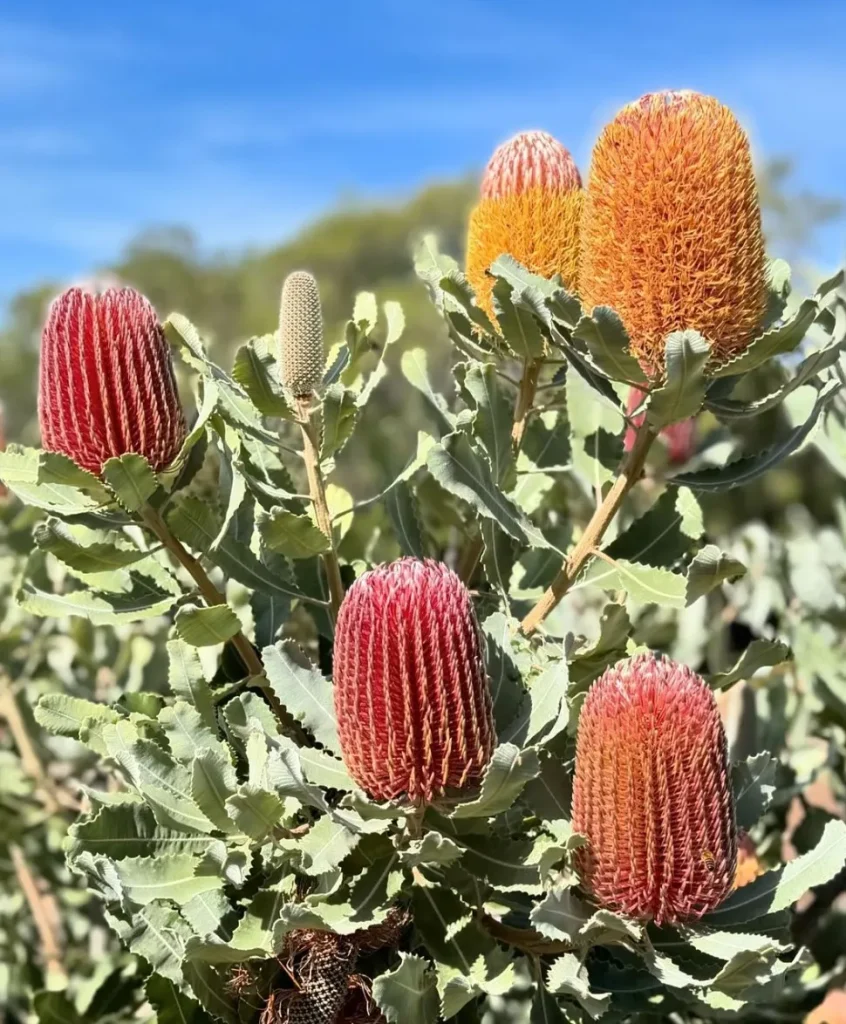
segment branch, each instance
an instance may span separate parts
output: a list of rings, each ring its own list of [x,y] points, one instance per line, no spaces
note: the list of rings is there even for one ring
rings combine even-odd
[[[303,455],[308,479],[310,495],[318,528],[322,531],[329,541],[329,548],[322,556],[329,588],[332,611],[337,615],[344,597],[344,590],[333,530],[319,458],[319,446],[311,415],[311,395],[297,398],[298,421],[301,427],[303,436]]]
[[[17,844],[9,844],[9,849],[17,880],[26,900],[38,934],[46,973],[57,978],[67,978],[62,959],[61,922],[57,901],[51,893],[42,893],[21,849]]]
[[[521,630],[526,636],[531,635],[558,604],[578,577],[587,561],[596,551],[628,492],[640,478],[650,449],[657,435],[645,419],[638,430],[632,450],[624,457],[613,485],[593,515],[582,536],[548,589],[526,616],[521,624]]]

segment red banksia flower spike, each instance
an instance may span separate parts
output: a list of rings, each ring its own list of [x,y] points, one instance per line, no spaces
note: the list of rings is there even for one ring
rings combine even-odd
[[[648,654],[626,660],[607,670],[591,687],[580,714],[573,802],[573,827],[589,841],[579,853],[582,881],[600,904],[632,916],[663,924],[697,919],[720,904],[734,886],[737,851],[737,840],[725,734],[714,697],[707,684],[688,667]]]
[[[179,453],[187,430],[178,396],[169,347],[153,307],[144,296],[130,288],[109,289],[97,296],[74,287],[61,294],[52,304],[42,335],[38,405],[43,447],[65,455],[86,470],[98,475],[107,459],[129,453],[142,454],[156,471],[167,467]]]
[[[347,591],[337,620],[334,665],[334,696],[343,758],[351,776],[375,800],[406,798],[413,803],[432,802],[451,790],[479,785],[493,751],[495,739],[490,697],[483,657],[480,633],[469,592],[454,571],[435,561],[405,558],[363,574]]]
[[[615,308],[627,328],[633,352],[650,378],[657,379],[663,375],[665,338],[671,331],[689,328],[699,331],[712,345],[712,358],[720,363],[745,348],[756,335],[767,309],[766,265],[759,203],[748,138],[731,111],[714,99],[691,91],[652,93],[625,107],[603,131],[594,147],[582,219],[579,289],[586,311],[603,304]]]
[[[546,277],[560,274],[566,288],[575,289],[578,267],[579,224],[583,196],[579,172],[568,150],[550,135],[540,131],[529,131],[518,134],[495,151],[482,177],[479,203],[471,213],[467,241],[467,276],[475,291],[480,306],[493,318],[492,281],[486,271],[500,255],[510,254],[530,270]]]

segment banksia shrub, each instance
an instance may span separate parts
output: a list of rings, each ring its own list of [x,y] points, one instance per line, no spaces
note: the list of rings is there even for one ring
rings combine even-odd
[[[566,288],[575,289],[578,267],[579,223],[583,196],[579,172],[568,150],[550,135],[539,130],[519,134],[496,150],[485,171],[480,188],[480,201],[471,213],[467,241],[467,276],[475,291],[480,306],[493,318],[492,281],[486,271],[499,256],[508,253],[532,271],[547,277],[560,274]]]
[[[687,667],[649,654],[638,656],[611,667],[591,687],[580,714],[573,802],[573,827],[589,841],[579,855],[583,884],[602,905],[638,918],[655,920],[659,924],[695,919],[718,906],[734,884],[737,844],[725,735],[713,694],[703,680]]]
[[[321,382],[324,370],[325,358],[321,304],[316,280],[309,272],[297,271],[288,275],[283,285],[280,308],[280,377],[282,384],[296,396],[301,397],[312,393]]]
[[[689,328],[699,331],[712,345],[712,358],[721,362],[746,346],[756,334],[766,311],[765,257],[759,204],[748,139],[731,111],[712,98],[691,92],[664,92],[647,95],[625,107],[603,131],[593,151],[582,221],[579,288],[586,311],[603,304],[615,308],[628,330],[632,350],[648,377],[663,376],[665,338],[673,330]]]
[[[63,292],[51,305],[42,337],[38,405],[43,448],[64,454],[85,469],[98,475],[107,459],[129,453],[142,454],[157,471],[173,462],[185,438],[186,426],[177,391],[169,347],[153,307],[145,297],[131,288],[109,289],[97,296],[75,287]]]
[[[670,424],[662,429],[660,435],[666,445],[669,462],[674,465],[685,463],[691,458],[695,450],[695,418],[689,418],[682,421]],[[625,435],[624,442],[625,451],[630,451],[634,445],[637,430],[643,422],[644,414],[633,417]],[[645,396],[640,390],[632,388],[629,393],[627,412],[629,416],[639,407]]]
[[[334,696],[343,758],[352,777],[374,800],[389,800],[404,797],[415,803],[433,801],[450,790],[478,785],[493,751],[494,729],[479,630],[469,593],[457,575],[439,562],[406,558],[363,574],[347,592],[337,620],[334,668]]]
[[[0,453],[4,452],[6,448],[5,419],[5,411],[1,402],[0,405]],[[8,491],[3,482],[0,478],[0,501],[8,495]]]

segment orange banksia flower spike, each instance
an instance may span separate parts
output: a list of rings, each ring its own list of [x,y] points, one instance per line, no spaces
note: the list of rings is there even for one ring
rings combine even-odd
[[[98,475],[107,459],[132,452],[145,456],[155,471],[167,467],[180,451],[187,429],[178,396],[170,350],[154,309],[145,297],[131,288],[108,289],[98,296],[78,288],[69,288],[52,303],[42,335],[38,405],[43,448],[66,455],[83,468]]]
[[[493,753],[494,728],[480,633],[469,592],[453,571],[436,561],[405,558],[363,574],[346,593],[337,621],[334,663],[334,694],[343,758],[352,777],[365,792],[379,801],[404,797],[416,804],[441,798],[449,790],[477,786]]]
[[[500,255],[509,254],[532,271],[548,278],[559,273],[567,289],[574,291],[578,272],[579,225],[583,195],[579,172],[568,150],[550,135],[540,131],[528,131],[517,135],[496,150],[483,174],[479,202],[471,213],[467,241],[466,272],[481,307],[493,318],[492,281],[486,271]]]
[[[671,331],[689,328],[697,330],[712,344],[712,358],[721,362],[747,346],[762,324],[767,302],[764,247],[760,209],[748,138],[731,111],[716,100],[692,91],[650,93],[624,108],[603,131],[593,150],[582,220],[579,289],[586,312],[601,304],[614,307],[628,330],[632,350],[647,375],[654,380],[663,375],[665,338]]]
[[[713,694],[704,681],[687,667],[650,654],[634,657],[607,670],[591,687],[579,716],[572,826],[589,841],[579,853],[582,882],[600,904],[632,916],[661,924],[697,919],[720,904],[734,886],[737,841],[725,735]]]

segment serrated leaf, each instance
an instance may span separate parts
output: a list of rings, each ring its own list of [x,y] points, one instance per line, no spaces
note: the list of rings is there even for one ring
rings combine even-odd
[[[640,564],[621,559],[615,560],[613,565],[595,556],[580,577],[574,589],[589,585],[599,586],[608,591],[626,591],[636,602],[679,608],[683,607],[686,599],[687,581],[684,576],[664,568]]]
[[[500,593],[506,601],[509,595],[511,578],[516,561],[521,549],[519,542],[509,535],[490,519],[484,518],[478,523],[484,545],[483,560],[486,575],[489,581]]]
[[[521,673],[515,661],[515,655],[511,643],[512,636],[518,629],[519,623],[500,612],[495,612],[483,621],[483,629],[487,653],[486,660],[495,722],[498,732],[506,729],[513,722],[524,699],[526,691],[521,682]]]
[[[594,308],[590,315],[583,315],[573,331],[573,338],[583,343],[584,348],[590,355],[592,363],[611,379],[634,384],[645,384],[647,379],[637,360],[630,352],[630,339],[618,314],[608,306],[599,306]]]
[[[538,529],[534,526],[510,498],[503,494],[494,482],[487,461],[474,450],[465,434],[458,432],[446,436],[428,452],[427,463],[433,476],[444,489],[471,504],[478,513],[494,521],[513,538],[536,548],[549,548],[549,544]]]
[[[543,936],[553,941],[564,941],[576,944],[582,927],[589,921],[596,909],[585,903],[574,890],[568,887],[559,887],[552,890],[538,903],[533,908],[530,915],[532,927]]]
[[[148,1000],[156,1012],[156,1024],[201,1024],[199,1015],[201,1011],[198,1003],[178,989],[172,980],[154,973],[146,982],[145,991]]]
[[[687,568],[687,605],[691,604],[717,587],[725,581],[738,579],[746,574],[747,568],[738,560],[722,551],[715,545],[706,545],[695,556]]]
[[[517,798],[528,781],[537,775],[540,768],[537,753],[532,749],[522,750],[509,742],[497,747],[485,772],[478,798],[470,802],[461,804],[453,811],[451,817],[457,819],[493,816],[509,809]]]
[[[578,957],[571,953],[565,953],[554,961],[549,968],[546,978],[547,989],[553,994],[566,996],[575,999],[593,1019],[599,1018],[609,1008],[611,1001],[611,994],[596,994],[591,991],[587,968]]]
[[[567,691],[569,683],[568,665],[563,658],[558,660],[552,660],[532,683],[520,708],[520,712],[511,724],[500,732],[500,741],[515,742],[521,745],[543,745],[548,743],[566,727],[569,713],[567,706]]]
[[[196,961],[185,962],[183,972],[186,980],[200,1003],[215,1020],[222,1021],[226,1024],[238,1024],[239,1019],[234,1007],[234,996],[231,991],[229,972],[220,973],[209,964]]]
[[[803,300],[792,316],[782,323],[772,327],[754,340],[737,356],[712,371],[712,376],[717,377],[745,373],[761,365],[774,356],[792,352],[800,343],[818,314],[821,301],[832,287],[837,287],[838,276],[823,283],[817,291],[814,297]]]
[[[175,618],[175,629],[179,638],[190,645],[197,647],[212,646],[224,643],[240,631],[241,625],[239,618],[226,603],[203,608],[191,603],[182,606],[177,612]]]
[[[142,906],[160,899],[167,899],[181,905],[200,893],[222,888],[223,879],[213,874],[197,874],[202,862],[197,856],[189,853],[159,854],[153,857],[127,857],[115,862],[115,869],[128,898]]]
[[[206,854],[218,842],[207,835],[192,833],[159,825],[151,809],[141,803],[102,805],[93,816],[78,821],[68,830],[68,854],[70,859],[76,859],[83,853],[106,857],[115,862],[127,857],[140,857],[151,858],[160,854],[171,853]]]
[[[120,503],[128,512],[133,513],[141,510],[158,488],[159,484],[153,471],[146,459],[140,454],[126,454],[121,456],[107,460],[102,469],[102,477],[112,490]]]
[[[83,1024],[72,1002],[63,992],[53,991],[40,991],[33,996],[33,1006],[38,1024]]]
[[[433,831],[425,834],[422,839],[411,840],[406,849],[399,852],[399,858],[401,863],[409,867],[430,864],[450,864],[462,858],[463,849],[448,837]]]
[[[461,867],[473,877],[485,882],[499,892],[517,892],[529,894],[539,894],[544,890],[536,856],[536,844],[534,839],[506,839],[500,836],[492,843],[489,834],[464,836],[456,840],[458,852],[461,856]]]
[[[257,518],[259,530],[266,546],[271,550],[292,559],[310,558],[329,549],[329,540],[308,515],[300,515],[281,507],[273,509],[270,513],[260,511]]]
[[[339,384],[333,384],[325,390],[322,401],[322,438],[320,448],[320,460],[325,461],[341,451],[354,430],[358,415],[358,406],[355,392]]]
[[[80,732],[88,723],[97,722],[105,724],[119,722],[120,716],[112,707],[63,694],[47,694],[41,697],[34,711],[34,717],[40,726],[55,735],[69,736],[80,740]]]
[[[307,875],[318,876],[337,868],[356,847],[361,837],[341,822],[328,815],[323,815],[305,835],[291,842],[291,846],[302,858],[302,869]]]
[[[291,419],[293,415],[279,379],[279,368],[274,350],[277,340],[275,333],[251,339],[237,350],[232,370],[232,377],[244,390],[260,413],[267,416]]]
[[[500,277],[495,279],[492,292],[493,307],[503,339],[509,350],[519,359],[533,361],[544,358],[545,338],[539,324],[550,317],[544,305],[542,295],[531,286],[514,287],[509,280]]]
[[[193,761],[191,780],[191,796],[199,808],[215,825],[221,831],[228,833],[234,832],[237,826],[233,822],[227,811],[226,801],[235,791],[237,784],[235,769],[222,749],[209,747],[198,751]]]
[[[168,640],[166,647],[168,655],[168,684],[175,698],[186,702],[194,707],[206,725],[211,729],[216,729],[217,725],[210,687],[205,677],[199,655],[195,648],[179,639]]]
[[[315,738],[320,744],[329,750],[337,753],[340,749],[334,709],[334,699],[331,680],[326,679],[308,660],[292,641],[285,641],[264,649],[262,655],[268,680],[276,696],[287,709]]]
[[[428,371],[428,354],[426,350],[420,347],[406,350],[402,355],[400,361],[401,371],[410,384],[418,390],[427,400],[439,418],[439,425],[448,432],[454,429],[455,423],[455,418],[449,410],[444,396],[434,390],[430,381]]]
[[[374,978],[372,986],[373,998],[389,1024],[437,1024],[439,1017],[439,1004],[436,987],[436,979],[430,962],[422,957],[412,954],[400,952],[400,965]]]
[[[250,783],[246,783],[239,787],[237,792],[226,800],[226,811],[238,829],[257,841],[263,841],[271,835],[286,811],[284,802],[275,794]]]
[[[707,383],[703,372],[710,356],[710,343],[695,330],[674,331],[667,337],[665,345],[665,380],[660,386],[651,390],[646,414],[648,422],[657,430],[669,424],[676,423],[694,416],[699,412],[704,402]]]
[[[711,674],[707,679],[712,689],[718,690],[727,688],[742,679],[750,679],[758,669],[779,665],[791,657],[790,647],[780,642],[761,639],[754,639],[733,666],[724,672]]]
[[[676,475],[671,479],[673,484],[688,487],[695,491],[718,492],[748,483],[765,473],[800,448],[813,429],[822,411],[840,389],[840,381],[830,380],[820,390],[805,422],[794,428],[775,444],[756,454],[739,458],[725,465]]]
[[[185,945],[192,935],[191,928],[174,907],[161,903],[153,902],[134,914],[131,928],[125,940],[132,952],[146,960],[157,974],[177,983],[182,981],[182,965],[185,955]]]
[[[576,651],[569,665],[569,671],[571,683],[570,690],[571,697],[586,692],[590,683],[596,678],[611,664],[624,656],[627,642],[632,626],[625,605],[612,603],[603,608],[600,618],[600,636],[593,646],[585,650],[580,649]]]
[[[846,866],[846,822],[831,819],[825,826],[821,839],[814,848],[776,871],[770,871],[732,894],[720,907],[703,918],[701,923],[719,930],[736,927],[754,928],[754,920],[786,910],[811,888],[826,883]]]
[[[737,828],[748,832],[757,822],[767,809],[775,792],[776,773],[779,761],[766,753],[761,753],[732,765],[732,786],[734,797]]]
[[[606,549],[607,555],[615,560],[621,559],[659,567],[669,567],[687,554],[703,532],[702,514],[694,495],[686,489],[668,488],[647,512],[632,522]]]
[[[555,998],[546,989],[542,983],[536,989],[532,1002],[529,1020],[529,1024],[569,1024],[570,1019],[564,1012]]]
[[[497,377],[496,366],[490,362],[482,364],[475,363],[461,364],[461,371],[458,377],[465,402],[475,411],[474,422],[474,434],[482,445],[490,463],[493,479],[500,487],[508,490],[513,483],[514,471],[514,450],[511,436],[513,419],[513,404],[506,395]]]
[[[70,567],[81,573],[97,573],[125,567],[149,557],[149,552],[128,544],[121,535],[112,534],[113,540],[91,540],[86,544],[79,533],[58,520],[48,518],[47,522],[37,524],[33,532],[33,538],[40,549],[48,552]]]
[[[401,551],[404,555],[422,558],[427,557],[415,497],[409,485],[404,482],[398,482],[388,493],[385,498],[385,508],[392,522]]]

